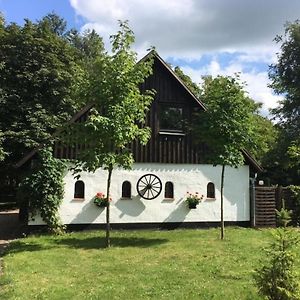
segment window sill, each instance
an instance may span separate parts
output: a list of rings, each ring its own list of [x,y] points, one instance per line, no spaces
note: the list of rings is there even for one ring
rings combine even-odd
[[[175,200],[175,198],[165,198],[164,197],[163,202],[171,202]]]
[[[120,200],[132,200],[132,197],[121,197]]]
[[[159,135],[175,136],[181,136],[181,137],[185,136],[185,133],[181,132],[171,131],[159,131]]]
[[[217,199],[215,198],[206,198],[206,201],[215,201]]]
[[[86,199],[84,198],[74,198],[73,197],[72,202],[82,202]]]

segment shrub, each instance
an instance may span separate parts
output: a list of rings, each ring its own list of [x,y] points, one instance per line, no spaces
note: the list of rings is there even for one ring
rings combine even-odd
[[[291,192],[291,198],[293,202],[293,220],[294,224],[299,226],[300,224],[300,186],[296,186],[291,185],[289,188]]]
[[[298,279],[294,269],[295,255],[293,252],[293,248],[299,243],[299,238],[295,234],[293,230],[286,228],[278,228],[274,233],[274,240],[266,251],[266,261],[262,261],[262,267],[256,270],[254,277],[257,286],[260,294],[270,300],[300,300]]]
[[[282,206],[281,210],[274,210],[276,211],[277,221],[279,226],[283,227],[287,227],[287,225],[291,222],[292,218],[292,210],[287,210],[285,207],[285,201],[286,200],[282,199]]]
[[[63,198],[64,191],[63,176],[67,166],[60,160],[56,159],[53,157],[51,148],[40,149],[35,168],[32,169],[29,175],[22,180],[17,197],[28,204],[29,213],[31,218],[34,218],[36,214],[40,214],[43,220],[47,225],[50,232],[56,233],[60,233],[64,231],[64,227],[58,214],[59,207]]]

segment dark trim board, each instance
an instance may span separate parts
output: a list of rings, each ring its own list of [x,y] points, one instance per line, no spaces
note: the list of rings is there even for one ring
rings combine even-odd
[[[188,228],[192,229],[211,228],[219,227],[221,222],[175,222],[169,223],[111,223],[111,230],[139,230],[146,229],[167,230],[171,230],[179,228]],[[70,224],[66,225],[68,231],[94,230],[98,229],[99,230],[106,230],[106,224],[104,223],[102,224]],[[225,226],[251,227],[250,225],[250,221],[229,221],[225,222]],[[46,225],[28,225],[28,232],[42,231],[46,229]]]

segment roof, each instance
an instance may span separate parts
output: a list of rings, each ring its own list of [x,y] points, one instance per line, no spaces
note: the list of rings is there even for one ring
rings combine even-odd
[[[155,50],[151,50],[148,54],[143,57],[140,61],[143,61],[148,59],[152,57],[155,57],[176,80],[187,93],[200,105],[202,109],[206,111],[207,109],[205,106],[186,85],[178,76],[172,69],[158,54]]]
[[[241,150],[244,156],[246,163],[247,163],[257,172],[263,172],[264,170],[251,154],[247,151],[247,150],[243,149]]]
[[[151,50],[147,55],[143,57],[140,61],[144,61],[153,57],[163,66],[180,85],[199,105],[205,112],[207,109],[205,106],[194,94],[177,75],[167,63],[159,56],[155,50]],[[248,163],[255,171],[259,172],[263,171],[262,167],[258,163],[246,150],[241,150],[245,158],[246,163]],[[31,151],[15,164],[15,167],[18,168],[25,164],[28,161],[42,148],[46,145],[41,144]],[[65,125],[71,124],[75,122],[92,108],[94,104],[89,104],[84,107],[71,118]],[[56,131],[53,135],[53,137],[57,136],[63,129],[63,127],[56,130]]]

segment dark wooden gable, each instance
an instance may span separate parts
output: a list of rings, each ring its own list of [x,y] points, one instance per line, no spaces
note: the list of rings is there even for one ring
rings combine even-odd
[[[146,146],[142,146],[135,142],[132,146],[135,160],[136,162],[151,163],[199,163],[203,162],[200,148],[193,145],[191,135],[188,129],[192,118],[192,113],[196,110],[205,110],[203,104],[193,95],[165,62],[156,54],[153,55],[153,74],[145,80],[141,90],[152,89],[156,90],[156,94],[147,117],[146,125],[151,128],[151,138]],[[184,125],[182,130],[169,130],[161,127],[161,111],[169,107],[182,110],[182,117]]]
[[[158,54],[152,52],[149,56],[152,55],[153,59],[153,74],[147,78],[141,88],[142,91],[153,89],[156,91],[155,97],[147,116],[145,125],[151,127],[151,137],[146,146],[142,146],[137,142],[133,142],[131,146],[135,161],[145,163],[199,163],[203,162],[200,149],[193,145],[191,136],[188,130],[189,124],[194,110],[205,109],[203,105],[189,90],[166,63],[162,60]],[[160,110],[167,107],[174,107],[179,108],[182,112],[182,117],[184,121],[184,128],[179,131],[165,130],[161,128],[160,119]],[[63,146],[60,142],[56,142],[54,149],[55,157],[72,159],[76,158],[77,154],[84,145],[79,145],[74,148]],[[84,121],[88,112],[78,118],[78,122]]]

